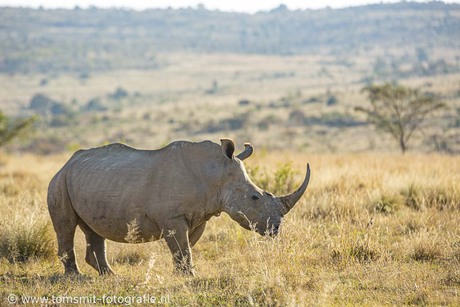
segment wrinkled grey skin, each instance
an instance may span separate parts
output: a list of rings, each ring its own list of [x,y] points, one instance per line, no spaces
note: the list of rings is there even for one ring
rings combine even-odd
[[[234,158],[234,143],[224,138],[221,145],[207,141],[196,143],[182,141],[174,142],[160,150],[138,150],[119,143],[76,152],[51,181],[48,190],[48,206],[58,241],[58,253],[67,273],[79,274],[75,259],[74,236],[77,224],[84,233],[87,241],[86,262],[102,274],[113,273],[106,259],[105,240],[134,243],[128,239],[128,224],[133,225],[133,221],[138,226],[136,242],[145,242],[164,238],[172,254],[176,269],[187,274],[194,275],[191,249],[201,236],[209,219],[224,212],[246,229],[254,229],[261,234],[276,235],[283,217],[294,205],[303,194],[308,184],[310,174],[309,167],[303,185],[293,194],[278,198],[259,188],[249,179],[242,161],[252,154],[252,146],[245,143],[245,150]]]

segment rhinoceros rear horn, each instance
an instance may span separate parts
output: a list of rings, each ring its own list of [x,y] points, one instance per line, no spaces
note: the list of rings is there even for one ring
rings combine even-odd
[[[221,139],[221,144],[222,152],[227,158],[232,159],[233,159],[234,150],[235,150],[234,142],[230,139]]]
[[[309,182],[310,176],[310,168],[308,163],[307,166],[307,170],[305,178],[302,184],[296,191],[291,194],[280,197],[279,198],[282,204],[285,208],[286,209],[284,214],[285,214],[291,210],[297,202],[302,196],[307,188]]]
[[[245,160],[247,158],[252,155],[253,151],[253,147],[250,143],[246,143],[244,144],[245,148],[244,151],[237,155],[236,157],[241,160]]]

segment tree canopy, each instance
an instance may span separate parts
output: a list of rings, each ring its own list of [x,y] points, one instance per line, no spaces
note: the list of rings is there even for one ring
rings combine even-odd
[[[0,111],[0,147],[4,146],[11,141],[27,128],[31,126],[34,121],[36,120],[35,117],[31,117],[23,119],[17,119],[13,120]]]
[[[363,88],[363,92],[367,92],[370,105],[369,107],[357,107],[356,110],[366,114],[369,122],[375,126],[379,130],[389,133],[398,143],[400,148],[403,153],[407,150],[407,144],[416,130],[419,129],[425,118],[436,110],[445,106],[434,94],[423,93],[418,89],[412,88],[390,83],[380,85],[371,85]]]

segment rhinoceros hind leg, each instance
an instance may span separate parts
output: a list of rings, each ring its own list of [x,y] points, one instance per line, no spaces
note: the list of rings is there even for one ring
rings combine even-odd
[[[206,222],[205,222],[199,226],[189,233],[189,239],[191,248],[192,247],[196,244],[201,237],[204,231],[206,226]]]
[[[76,261],[76,257],[74,247],[74,236],[76,228],[76,223],[75,226],[71,225],[68,225],[68,229],[57,231],[58,251],[58,256],[64,266],[65,270],[65,274],[68,275],[80,274]]]
[[[106,252],[105,239],[97,234],[87,225],[80,220],[79,225],[85,235],[87,243],[86,254],[85,258],[86,262],[99,272],[100,275],[107,274],[114,274],[107,261]]]
[[[77,225],[78,216],[72,208],[69,201],[67,194],[64,194],[64,196],[56,197],[52,194],[48,199],[49,211],[56,234],[58,243],[58,256],[65,268],[65,274],[80,274],[77,266],[74,245],[74,237]]]

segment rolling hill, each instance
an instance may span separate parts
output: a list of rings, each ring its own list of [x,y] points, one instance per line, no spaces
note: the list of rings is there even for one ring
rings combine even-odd
[[[94,7],[89,9],[57,10],[0,7],[0,73],[99,71],[118,69],[155,69],[164,64],[158,57],[158,53],[180,52],[258,54],[279,55],[320,54],[365,54],[372,51],[385,53],[388,49],[404,47],[428,52],[440,50],[457,50],[460,46],[460,5],[437,2],[423,3],[402,2],[394,4],[380,4],[338,9],[304,10],[291,11],[282,5],[268,12],[250,14],[210,11],[203,7],[184,9],[154,9],[142,11],[123,9],[99,9]]]

